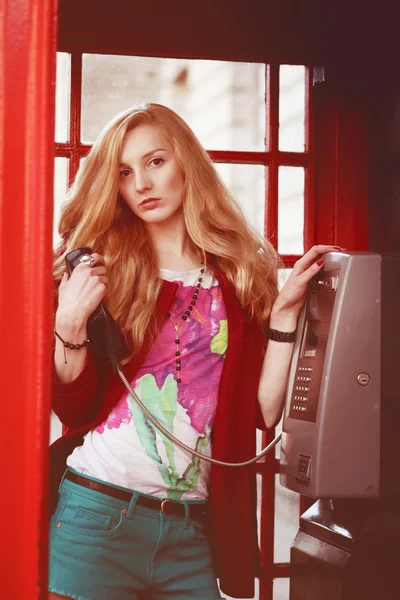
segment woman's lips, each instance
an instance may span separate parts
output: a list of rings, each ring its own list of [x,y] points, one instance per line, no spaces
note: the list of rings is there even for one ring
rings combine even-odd
[[[149,210],[156,207],[158,203],[161,200],[158,198],[152,198],[147,200],[146,200],[140,204],[140,207],[145,208],[143,209]]]

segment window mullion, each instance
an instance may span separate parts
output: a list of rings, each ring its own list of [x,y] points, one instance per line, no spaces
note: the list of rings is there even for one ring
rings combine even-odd
[[[73,50],[71,54],[71,90],[70,113],[70,134],[69,139],[71,146],[71,153],[69,173],[69,184],[71,185],[74,180],[79,167],[80,158],[81,116],[81,101],[82,79],[82,52]]]
[[[278,246],[278,144],[279,122],[279,66],[275,63],[267,66],[267,146],[270,156],[270,162],[268,172],[267,198],[268,198],[265,214],[265,236],[273,245],[276,249]]]
[[[270,158],[270,153],[258,151],[245,151],[223,150],[207,150],[208,154],[214,162],[238,163],[243,164],[256,164],[263,165],[269,164]]]
[[[267,151],[263,152],[258,151],[206,150],[212,159],[216,162],[251,164],[270,165],[275,160],[280,165],[307,167],[309,165],[310,159],[309,153],[292,152],[284,151],[271,152]]]
[[[71,146],[69,144],[61,143],[56,143],[55,146],[55,156],[58,157],[63,157],[70,158],[72,150]]]
[[[313,90],[312,67],[306,68],[305,103],[305,147],[308,157],[308,164],[305,170],[304,208],[304,248],[306,251],[314,245],[316,237],[315,232],[315,166],[314,156],[315,152],[314,147],[314,105],[313,101],[314,97]]]
[[[266,117],[267,121],[266,150],[270,159],[267,171],[267,188],[264,232],[266,237],[277,249],[278,201],[278,140],[279,118],[278,112],[279,108],[279,65],[273,64],[266,67]],[[263,567],[263,576],[260,582],[260,600],[272,600],[273,596],[274,541],[275,482],[275,458],[271,453],[266,459],[262,476],[261,493],[261,537],[260,541]],[[263,442],[270,442],[273,437],[273,431],[263,434]]]
[[[259,593],[260,591],[259,600],[272,600],[273,596],[274,545],[274,530],[275,508],[275,483],[276,463],[275,454],[272,452],[266,455],[262,470],[261,495],[261,524],[260,536],[261,556],[262,570],[263,576],[260,580]],[[262,441],[263,448],[274,439],[274,430],[263,432]]]

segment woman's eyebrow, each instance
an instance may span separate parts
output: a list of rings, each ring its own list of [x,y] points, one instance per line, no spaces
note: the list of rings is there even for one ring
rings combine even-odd
[[[143,155],[143,158],[146,158],[155,153],[161,151],[166,151],[168,150],[163,148],[160,148],[153,150]]]
[[[163,148],[159,148],[150,151],[145,154],[144,154],[142,158],[145,159],[152,155],[153,154],[160,151],[166,151],[168,150]],[[123,167],[127,167],[130,166],[126,163],[123,162],[118,166]]]

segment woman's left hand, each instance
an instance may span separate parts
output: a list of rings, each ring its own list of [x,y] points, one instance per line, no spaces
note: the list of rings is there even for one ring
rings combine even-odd
[[[323,254],[329,252],[337,252],[343,250],[337,246],[323,245],[315,245],[305,255],[294,264],[292,271],[276,299],[271,311],[270,326],[277,329],[288,330],[295,329],[298,315],[305,301],[309,282],[323,267],[324,261],[319,257]]]

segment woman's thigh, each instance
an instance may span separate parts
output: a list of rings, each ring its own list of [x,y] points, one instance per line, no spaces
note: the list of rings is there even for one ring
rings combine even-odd
[[[216,578],[212,562],[208,525],[204,519],[191,519],[186,525],[182,522],[170,522],[164,524],[165,529],[158,548],[163,560],[158,560],[156,554],[154,564],[150,600],[167,600],[171,598],[175,600],[221,600]]]
[[[139,553],[139,545],[131,542],[132,519],[127,519],[125,504],[92,490],[87,490],[68,482],[63,484],[58,504],[50,522],[49,559],[49,591],[57,597],[70,597],[85,600],[135,600],[137,590],[143,589],[145,582],[135,578],[135,572],[131,569],[130,561],[135,562],[135,552]]]
[[[85,600],[139,600],[143,598],[158,600],[162,598],[212,600],[220,597],[213,569],[206,525],[195,520],[191,522],[184,518],[164,515],[157,510],[135,505],[133,513],[128,504],[92,490],[88,490],[70,481],[63,481],[58,504],[50,524],[49,585],[50,598],[70,597]]]

